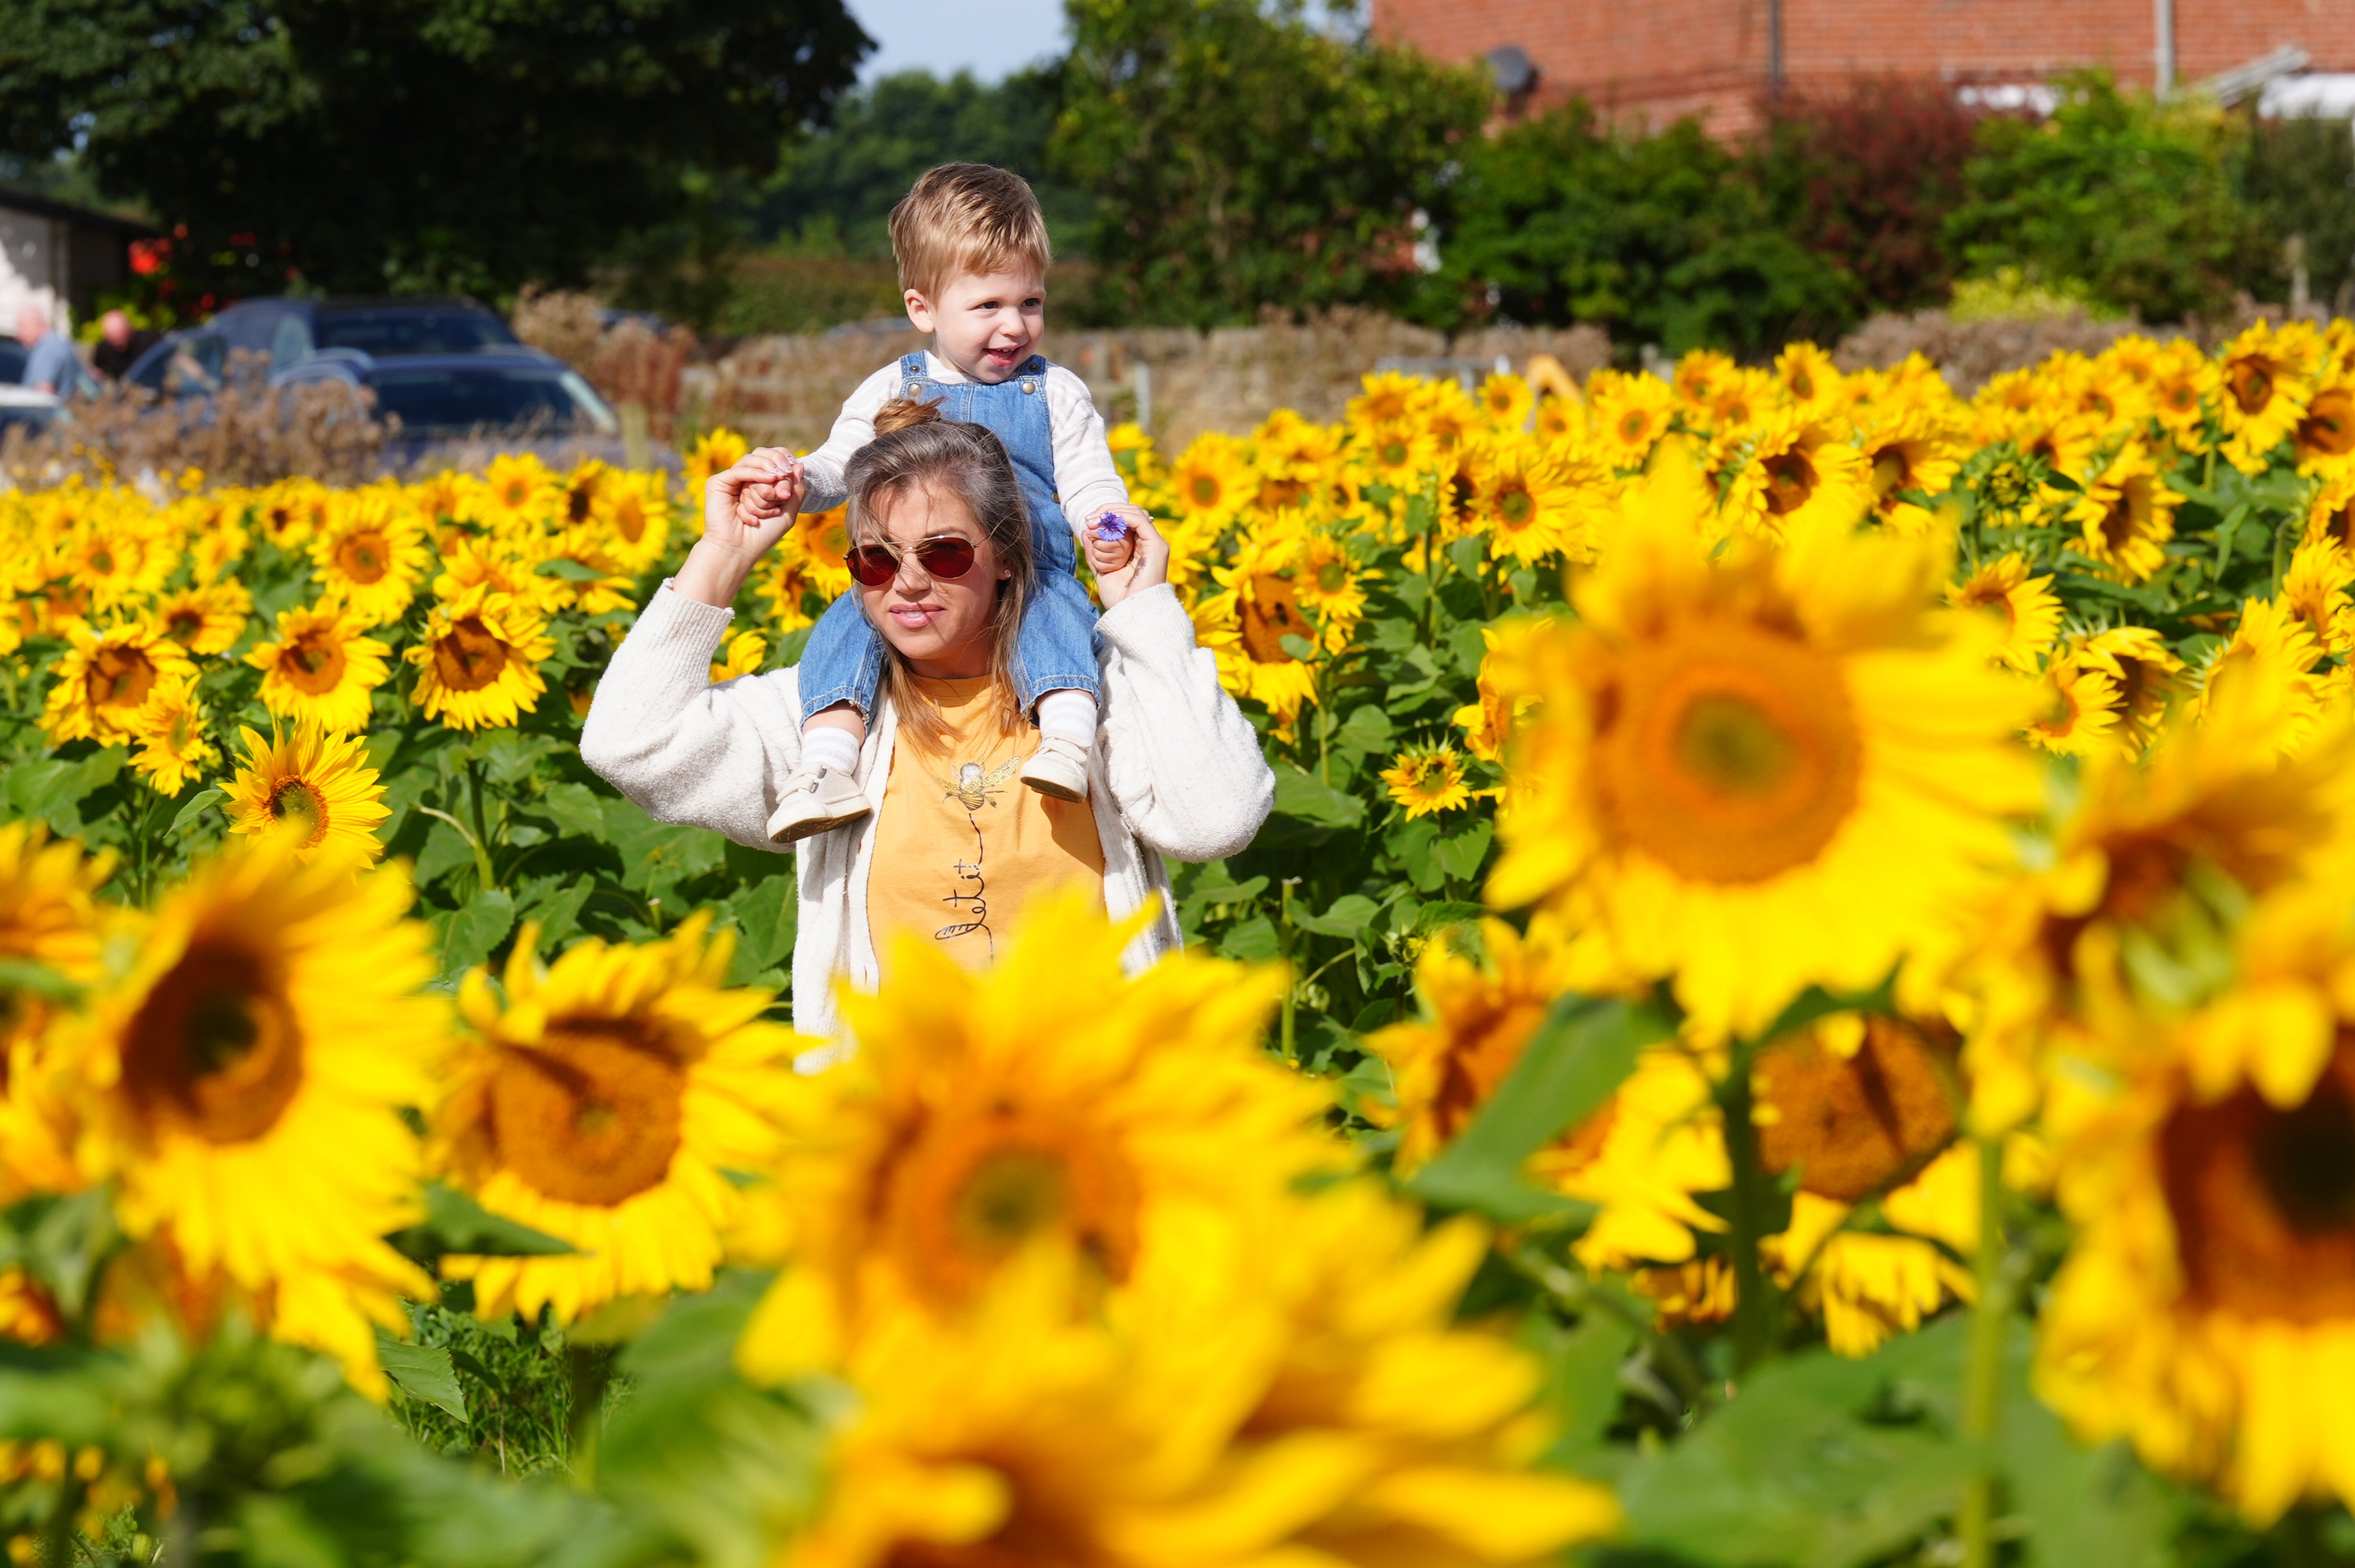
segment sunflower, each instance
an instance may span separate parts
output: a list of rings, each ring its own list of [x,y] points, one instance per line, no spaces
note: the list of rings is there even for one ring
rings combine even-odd
[[[1107,923],[1098,904],[1075,895],[1032,905],[996,966],[977,973],[911,938],[893,955],[880,995],[842,997],[858,1053],[802,1080],[768,1203],[790,1264],[750,1324],[740,1356],[747,1370],[766,1380],[835,1362],[878,1324],[907,1308],[934,1319],[963,1313],[1018,1255],[1045,1248],[1078,1268],[1086,1291],[1145,1301],[1273,1245],[1276,1206],[1295,1178],[1334,1164],[1339,1152],[1311,1128],[1326,1094],[1267,1059],[1257,1042],[1282,980],[1276,972],[1184,956],[1125,980],[1121,961],[1135,927]]]
[[[605,549],[618,572],[634,578],[642,575],[661,559],[668,545],[672,520],[668,482],[663,473],[607,471],[594,494],[589,520],[603,538]]]
[[[242,635],[251,610],[251,595],[243,583],[231,578],[207,586],[178,590],[159,599],[154,617],[165,634],[192,655],[212,655],[227,652]]]
[[[218,1275],[274,1307],[273,1331],[338,1355],[356,1383],[381,1397],[373,1325],[406,1326],[393,1291],[423,1298],[432,1284],[380,1239],[418,1217],[418,1146],[400,1109],[430,1103],[449,1031],[444,1003],[416,992],[434,973],[425,927],[402,918],[411,895],[405,875],[385,871],[357,880],[337,866],[296,864],[290,842],[275,838],[226,852],[165,899],[142,932],[131,970],[97,996],[68,1043],[89,1118],[78,1153],[91,1172],[116,1176],[115,1210],[130,1236],[163,1239],[193,1280]]]
[[[2125,1069],[2078,1076],[2059,1152],[2059,1197],[2077,1235],[2041,1315],[2036,1387],[2089,1440],[2125,1436],[2157,1469],[2216,1484],[2260,1527],[2307,1497],[2355,1498],[2328,1389],[2355,1352],[2355,1231],[2345,1195],[2355,1183],[2355,1033],[2346,1010],[2351,975],[2343,895],[2328,892],[2261,903],[2241,932],[2237,983],[2190,1015],[2118,1014],[2104,1055]]]
[[[1735,450],[1767,416],[1784,404],[1783,396],[1773,376],[1764,371],[1743,367],[1724,377],[1710,398],[1701,419],[1707,424],[1712,456],[1721,460]]]
[[[1424,491],[1434,474],[1454,470],[1461,465],[1444,461],[1438,443],[1425,426],[1416,421],[1396,420],[1359,428],[1355,449],[1366,464],[1371,480],[1409,494]]]
[[[1328,652],[1338,653],[1347,650],[1351,633],[1362,619],[1367,602],[1363,574],[1346,540],[1322,531],[1308,530],[1304,526],[1301,531],[1300,561],[1291,581],[1299,602],[1324,627],[1324,644]]]
[[[240,728],[244,752],[233,779],[225,787],[231,832],[264,837],[287,832],[298,861],[324,859],[347,864],[367,865],[380,857],[385,848],[374,832],[389,816],[376,771],[364,765],[365,741],[357,736],[338,736],[308,719],[299,721],[292,736],[281,735],[267,742],[251,727]]]
[[[77,841],[51,842],[47,825],[21,821],[0,824],[0,958],[37,965],[74,983],[88,984],[101,977],[105,913],[96,895],[116,863],[112,851],[88,856]],[[58,1013],[57,1001],[43,991],[0,980],[0,1195],[13,1201],[27,1184],[54,1190],[80,1184],[67,1154],[71,1140],[70,1123],[53,1113],[33,1080],[34,1051]]]
[[[2118,689],[2113,705],[2118,713],[2121,734],[2130,751],[2139,751],[2154,738],[2168,710],[2182,692],[2183,662],[2169,651],[2157,631],[2146,627],[2121,627],[2071,641],[2067,656],[2084,665],[2101,669],[2116,681]]]
[[[1670,385],[1675,396],[1681,400],[1689,413],[1703,414],[1728,386],[1742,378],[1744,370],[1730,355],[1718,350],[1696,349],[1688,352],[1678,361]]]
[[[129,759],[131,768],[166,798],[176,798],[218,754],[206,737],[207,715],[193,675],[160,681],[126,726],[137,744]]]
[[[2355,560],[2343,546],[2327,536],[2299,545],[2281,581],[2281,601],[2289,612],[2307,627],[2325,653],[2349,652],[2346,620],[2348,588],[2355,585]]]
[[[306,546],[332,503],[329,491],[315,480],[291,477],[255,493],[250,515],[263,535],[281,550],[290,553]]]
[[[225,578],[231,569],[244,560],[251,547],[251,534],[242,522],[249,513],[242,502],[193,496],[182,504],[190,509],[183,514],[182,536],[186,542],[187,555],[197,583],[207,584]]]
[[[1586,514],[1597,494],[1605,493],[1609,475],[1595,462],[1576,463],[1566,454],[1529,438],[1507,437],[1483,450],[1474,467],[1473,518],[1487,530],[1492,556],[1508,555],[1527,565],[1561,552],[1574,561],[1591,560],[1593,548]]]
[[[737,464],[751,450],[749,442],[742,435],[724,428],[715,428],[698,438],[685,455],[682,476],[691,509],[699,505],[707,482],[713,476]]]
[[[846,506],[825,512],[800,516],[780,541],[777,553],[787,559],[804,581],[830,601],[848,591],[852,581],[847,563],[849,543]]]
[[[2307,414],[2320,358],[2318,339],[2304,323],[2290,323],[2280,327],[2262,320],[2233,339],[2220,354],[2217,368],[2221,387],[2215,403],[2225,437],[2224,456],[2237,467],[2251,474],[2263,473],[2270,452],[2292,433]]]
[[[493,458],[485,469],[483,485],[474,497],[476,503],[475,521],[496,535],[514,536],[541,532],[560,514],[561,491],[558,478],[535,453],[504,453]]]
[[[1380,372],[1361,376],[1361,393],[1348,403],[1345,413],[1348,424],[1362,428],[1419,420],[1432,396],[1432,382],[1398,372]]]
[[[1829,355],[1812,343],[1801,342],[1789,344],[1775,360],[1774,376],[1790,401],[1809,411],[1836,403],[1841,394],[1843,378]]]
[[[177,564],[177,553],[147,533],[148,519],[125,515],[120,507],[110,507],[107,514],[93,520],[67,542],[66,563],[69,583],[85,594],[92,609],[110,611],[149,598],[161,589]]]
[[[265,707],[274,715],[299,720],[308,717],[328,729],[346,732],[365,728],[369,721],[370,694],[389,677],[390,647],[365,634],[366,623],[330,599],[313,606],[281,612],[276,620],[276,641],[258,644],[246,654],[246,662],[264,672],[260,694]]]
[[[657,942],[613,948],[594,938],[574,943],[549,967],[538,963],[535,929],[527,926],[507,960],[502,995],[483,969],[468,973],[461,992],[460,1012],[480,1038],[463,1047],[434,1128],[435,1160],[488,1209],[574,1245],[575,1255],[445,1258],[445,1276],[474,1280],[478,1311],[488,1319],[549,1308],[562,1324],[613,1298],[708,1288],[741,1202],[729,1172],[760,1171],[777,1149],[773,1113],[793,1081],[791,1030],[761,1021],[771,993],[725,986],[732,939],[708,940],[708,912]]]
[[[1919,504],[1905,498],[1911,493],[1933,497],[1948,492],[1959,471],[1958,447],[1930,410],[1913,407],[1870,423],[1859,438],[1859,454],[1870,473],[1873,514],[1884,525],[1919,534],[1929,526],[1929,515]]]
[[[106,744],[130,737],[132,721],[161,683],[194,677],[196,671],[184,650],[150,620],[122,622],[100,630],[76,619],[65,628],[69,644],[51,667],[57,681],[46,695],[41,725],[52,746],[84,737]]]
[[[1453,746],[1440,745],[1411,747],[1400,752],[1380,776],[1391,800],[1404,810],[1407,820],[1464,808],[1473,797],[1465,781],[1462,765]]]
[[[1220,530],[1232,523],[1252,491],[1252,478],[1239,444],[1231,438],[1212,431],[1197,438],[1172,466],[1167,489],[1182,516]]]
[[[1748,443],[1747,458],[1734,478],[1726,498],[1726,513],[1756,531],[1779,537],[1793,530],[1821,526],[1846,529],[1861,521],[1872,501],[1871,472],[1858,450],[1840,437],[1829,422],[1809,419],[1801,412],[1787,412],[1767,418]]]
[[[2252,599],[2245,602],[2229,640],[2212,652],[2200,676],[2194,713],[2203,712],[2217,686],[2230,676],[2243,675],[2275,695],[2280,705],[2281,722],[2271,736],[2278,748],[2296,749],[2318,714],[2328,689],[2316,670],[2324,659],[2324,648],[2317,633],[2286,601]]]
[[[2326,539],[2355,555],[2355,469],[2325,479],[2307,503],[2302,542],[2309,545]]]
[[[410,510],[399,491],[380,484],[351,494],[340,503],[310,545],[314,579],[324,587],[325,596],[340,600],[357,624],[366,628],[397,622],[411,604],[429,561],[422,521]]]
[[[768,652],[767,640],[757,630],[737,633],[728,643],[724,660],[710,664],[710,682],[715,684],[741,676],[758,673],[766,660]]]
[[[2222,381],[2217,366],[2190,340],[2178,339],[2161,346],[2153,362],[2150,390],[2152,412],[2169,439],[2183,450],[2196,452],[2208,450],[2204,433],[2208,413],[2222,393]]]
[[[1476,684],[1479,701],[1457,710],[1450,721],[1465,732],[1465,748],[1472,756],[1488,762],[1501,762],[1507,744],[1522,718],[1538,702],[1522,677],[1523,650],[1533,636],[1543,636],[1544,621],[1529,618],[1516,618],[1480,628],[1485,652]]]
[[[2084,486],[2081,495],[2068,509],[2063,519],[2082,530],[2069,546],[2123,581],[2147,580],[2165,561],[2164,546],[2174,535],[2174,512],[2183,499],[2164,483],[2157,459],[2139,443],[2129,441]]]
[[[469,729],[514,726],[521,714],[535,705],[546,689],[537,665],[555,651],[539,614],[509,596],[478,588],[434,606],[422,637],[404,656],[420,670],[413,698],[428,718],[440,718],[449,727]]]
[[[2299,473],[2335,475],[2348,469],[2350,456],[2355,456],[2355,386],[2344,381],[2332,381],[2317,389],[2290,436]]]
[[[1198,630],[1217,659],[1222,683],[1232,694],[1259,701],[1288,728],[1303,704],[1315,699],[1315,671],[1284,643],[1288,638],[1306,643],[1313,652],[1322,638],[1303,607],[1295,580],[1305,544],[1297,533],[1262,530],[1242,539],[1226,567],[1213,568],[1212,577],[1224,591],[1205,596],[1194,608]]]
[[[1940,554],[1929,542],[1825,527],[1799,532],[1779,549],[1751,535],[1712,556],[1717,524],[1708,483],[1689,462],[1664,463],[1624,501],[1618,536],[1572,593],[1581,624],[1553,629],[1529,663],[1541,707],[1524,730],[1510,776],[1505,856],[1489,884],[1491,898],[1508,907],[1547,899],[1577,925],[1585,980],[1597,985],[1675,975],[1676,993],[1705,1030],[1757,1031],[1806,986],[1868,990],[2011,853],[2002,818],[2034,806],[2034,773],[2014,737],[2033,707],[2027,684],[1992,665],[1995,628],[1933,610]]]
[[[1518,432],[1526,428],[1533,407],[1534,398],[1530,384],[1520,376],[1499,371],[1484,379],[1475,397],[1492,429],[1501,432]]]
[[[801,564],[780,550],[772,550],[754,571],[753,590],[756,596],[772,601],[769,618],[777,631],[785,634],[815,622],[805,607],[806,595],[815,590]]]
[[[2126,744],[2119,732],[2123,706],[2119,678],[2103,666],[2069,654],[2053,659],[2042,676],[2043,709],[2027,722],[2023,733],[2032,746],[2056,754],[2083,757],[2107,753]]]
[[[2058,598],[2051,592],[2051,575],[2031,577],[2026,557],[2016,552],[1980,566],[1969,577],[1947,589],[1947,601],[1956,607],[1986,611],[2004,631],[1994,656],[2004,664],[2024,673],[2034,673],[2041,656],[2059,630],[2063,609]]]
[[[1643,467],[1658,440],[1668,431],[1676,408],[1675,392],[1655,376],[1598,370],[1589,383],[1587,429],[1606,459],[1615,469],[1624,471]]]

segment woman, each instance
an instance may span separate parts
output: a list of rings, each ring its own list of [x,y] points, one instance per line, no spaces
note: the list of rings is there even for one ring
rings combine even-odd
[[[982,963],[1006,942],[1025,895],[1075,883],[1098,885],[1110,918],[1155,911],[1125,955],[1132,973],[1180,947],[1163,858],[1207,862],[1244,849],[1271,810],[1274,786],[1254,731],[1225,693],[1167,577],[1168,545],[1145,524],[1129,567],[1098,579],[1105,611],[1097,627],[1103,694],[1086,804],[1063,803],[1007,784],[1029,737],[1015,706],[1007,665],[1031,564],[1020,491],[1002,444],[983,427],[937,420],[923,405],[899,404],[877,418],[878,437],[846,469],[854,592],[890,649],[878,720],[862,748],[857,782],[874,803],[873,814],[800,842],[794,989],[796,1028],[808,1034],[835,1034],[837,978],[870,991],[879,983],[879,938],[909,930]],[[658,820],[714,828],[740,843],[774,850],[768,828],[800,753],[799,693],[793,668],[709,684],[709,664],[732,618],[729,607],[759,560],[794,521],[801,481],[791,453],[764,448],[707,482],[704,533],[678,574],[652,598],[602,678],[582,733],[581,754],[593,769]],[[748,486],[774,486],[784,506],[771,515],[740,502]]]

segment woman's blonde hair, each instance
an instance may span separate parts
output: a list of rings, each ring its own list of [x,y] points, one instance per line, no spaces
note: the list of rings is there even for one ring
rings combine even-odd
[[[989,669],[997,723],[1003,734],[1017,735],[1028,726],[1013,679],[1017,629],[1027,603],[1033,564],[1028,510],[1009,457],[996,434],[981,425],[942,419],[936,404],[903,398],[886,404],[875,416],[876,440],[855,454],[845,468],[848,536],[853,546],[881,541],[878,513],[920,487],[954,498],[969,511],[1000,567],[1011,567],[1011,576],[1000,581],[990,623],[993,636]],[[921,694],[903,656],[887,639],[879,696],[895,705],[900,730],[922,749],[938,756],[948,745],[949,728],[936,704]]]

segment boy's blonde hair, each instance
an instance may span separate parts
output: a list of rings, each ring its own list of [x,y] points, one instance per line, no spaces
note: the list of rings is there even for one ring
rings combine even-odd
[[[943,288],[954,276],[995,273],[1013,263],[1030,263],[1043,275],[1051,258],[1048,230],[1035,195],[1026,180],[1009,171],[984,164],[960,163],[940,165],[925,173],[890,212],[889,227],[901,287],[936,302]]]

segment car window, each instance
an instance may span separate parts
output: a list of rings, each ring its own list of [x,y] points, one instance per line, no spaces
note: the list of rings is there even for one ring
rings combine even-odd
[[[299,316],[290,313],[281,317],[273,332],[269,348],[273,368],[283,369],[309,356],[313,351],[312,334],[308,324]]]
[[[229,348],[267,352],[285,313],[282,308],[251,308],[224,312],[216,324]]]
[[[379,368],[368,376],[368,384],[376,393],[379,413],[397,416],[408,429],[466,429],[540,425],[555,429],[591,429],[608,433],[618,426],[600,398],[571,373],[551,367],[464,367],[406,370]]]
[[[480,348],[513,346],[517,341],[503,321],[486,312],[475,310],[433,310],[412,308],[321,312],[318,322],[318,348],[353,348],[378,357],[470,352]]]
[[[208,333],[192,334],[170,344],[142,365],[133,379],[141,386],[170,395],[210,395],[219,389],[226,346],[221,335]]]

